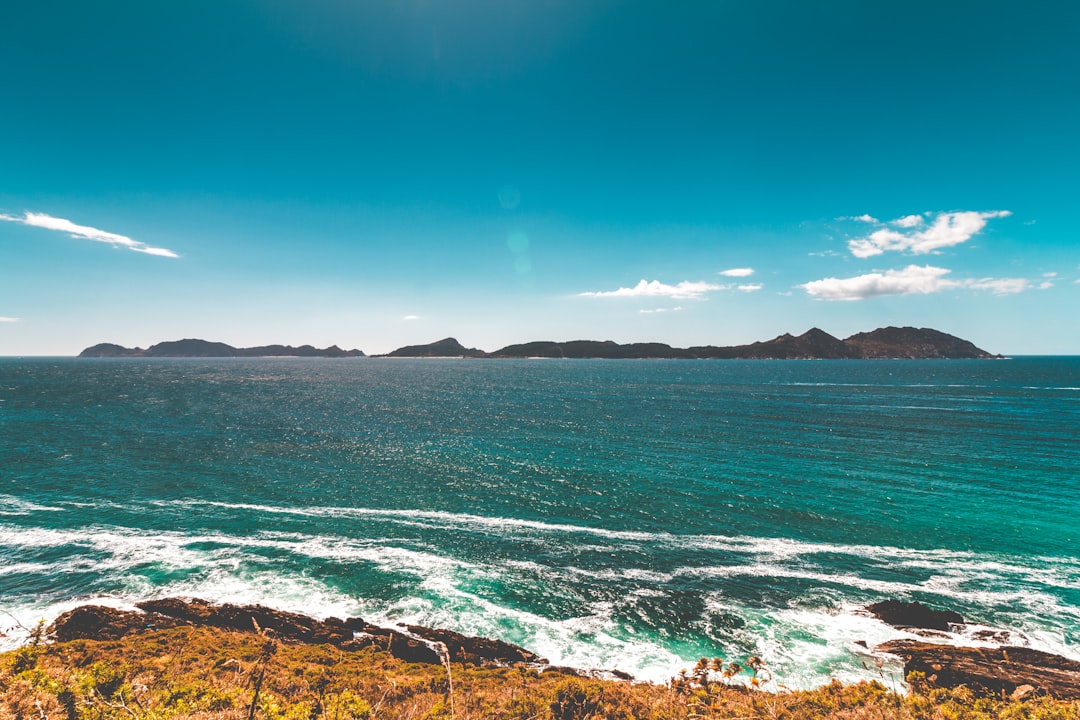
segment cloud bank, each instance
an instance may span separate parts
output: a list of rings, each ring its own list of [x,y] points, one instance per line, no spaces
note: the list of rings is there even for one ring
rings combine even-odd
[[[905,252],[916,255],[934,253],[944,248],[961,244],[968,241],[985,227],[989,219],[1011,216],[1011,211],[980,212],[970,211],[939,213],[928,227],[924,227],[925,221],[921,215],[908,215],[889,222],[892,227],[883,227],[867,236],[849,241],[848,248],[855,257],[864,258],[880,255],[890,251]],[[857,218],[867,222],[877,222],[868,216]]]
[[[73,238],[84,239],[111,244],[115,247],[122,247],[133,251],[156,256],[172,258],[179,258],[178,254],[170,250],[163,248],[152,247],[129,237],[91,227],[76,224],[66,219],[53,217],[43,213],[25,212],[23,217],[12,216],[0,213],[0,220],[15,222],[34,227],[38,227],[67,233]]]
[[[875,272],[848,278],[827,278],[798,285],[813,297],[826,300],[843,301],[854,301],[877,297],[895,295],[930,294],[952,289],[963,288],[988,291],[998,295],[1014,294],[1028,289],[1029,281],[1022,278],[992,278],[956,280],[944,277],[952,270],[933,266],[910,265],[900,270],[888,270],[884,272]]]
[[[0,323],[13,323],[21,321],[19,318],[12,317],[0,316]]]
[[[637,285],[631,288],[624,287],[611,291],[599,291],[578,293],[582,297],[612,298],[617,297],[627,298],[634,297],[666,297],[678,299],[701,299],[706,293],[727,289],[731,286],[708,283],[703,281],[684,281],[674,285],[666,284],[656,280],[650,281],[642,279]]]

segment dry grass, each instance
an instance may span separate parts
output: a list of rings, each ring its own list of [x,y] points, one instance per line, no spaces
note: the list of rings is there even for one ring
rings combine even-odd
[[[364,719],[528,720],[764,718],[772,720],[991,720],[1080,720],[1080,703],[1037,698],[1020,701],[978,698],[963,690],[932,690],[908,696],[898,696],[877,683],[833,684],[814,691],[771,694],[691,679],[666,686],[586,679],[523,668],[487,668],[456,665],[446,667],[405,663],[373,648],[351,654],[329,646],[284,645],[252,633],[236,633],[204,628],[174,628],[114,641],[81,641],[32,646],[0,656],[0,720],[341,720]]]

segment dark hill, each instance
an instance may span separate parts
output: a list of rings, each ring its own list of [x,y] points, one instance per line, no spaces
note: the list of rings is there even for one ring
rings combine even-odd
[[[224,343],[207,341],[198,339],[183,339],[183,340],[163,342],[150,346],[144,353],[144,357],[237,357],[237,349]]]
[[[684,357],[685,352],[662,343],[634,343],[621,345],[612,341],[599,341],[580,340],[565,342],[540,341],[507,346],[488,355],[488,357],[522,358],[529,357],[588,359],[660,359]]]
[[[465,348],[454,338],[450,337],[428,344],[403,347],[381,357],[404,358],[439,357],[485,357],[488,355],[484,351],[473,348]]]
[[[78,357],[87,358],[137,357],[174,358],[275,357],[363,357],[364,353],[358,350],[343,350],[335,345],[324,349],[319,349],[309,345],[298,347],[282,345],[273,345],[248,348],[236,348],[228,344],[197,339],[185,339],[159,343],[146,349],[136,348],[127,348],[111,343],[103,343],[87,348],[80,353]]]
[[[784,334],[770,340],[737,346],[698,346],[682,349],[659,343],[637,343],[622,345],[613,342],[585,341],[558,342],[544,341],[511,345],[491,353],[488,357],[509,358],[546,357],[550,358],[755,359],[869,359],[892,358],[900,359],[987,358],[997,357],[976,347],[972,343],[936,330],[887,327],[841,340],[817,328],[813,328],[798,336]]]
[[[243,357],[325,357],[329,358],[352,357],[363,357],[364,353],[358,350],[343,350],[336,345],[321,349],[307,344],[298,347],[279,345],[260,346],[249,348],[243,348],[237,349],[237,355]]]
[[[771,340],[756,342],[748,345],[729,347],[705,347],[691,348],[697,357],[723,359],[849,359],[859,357],[857,349],[851,347],[844,342],[817,328],[813,328],[799,336],[784,334]]]
[[[112,343],[101,343],[85,349],[80,353],[78,357],[104,358],[121,357],[141,357],[146,352],[141,348],[128,348]]]
[[[565,342],[541,341],[510,345],[491,353],[463,346],[457,339],[450,337],[428,344],[403,347],[378,357],[409,358],[461,357],[476,358],[667,359],[980,359],[997,357],[960,338],[930,328],[885,327],[841,340],[815,327],[798,336],[785,333],[770,340],[737,346],[698,346],[687,348],[675,348],[663,343],[637,343],[621,344],[611,341],[578,340]],[[296,347],[282,345],[236,348],[226,344],[195,339],[159,343],[145,350],[104,343],[84,349],[78,357],[332,357],[363,357],[360,350],[343,350],[335,345],[322,349],[307,345]]]
[[[857,349],[861,358],[926,358],[975,359],[996,357],[974,345],[970,342],[930,328],[898,327],[889,327],[853,335],[843,341],[848,345]]]

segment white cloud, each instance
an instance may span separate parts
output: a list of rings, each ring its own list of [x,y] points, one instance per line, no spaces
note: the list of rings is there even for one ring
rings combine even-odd
[[[875,224],[879,224],[880,222],[878,219],[868,214],[864,214],[862,215],[849,218],[856,221]]]
[[[718,273],[719,275],[729,277],[747,277],[754,274],[754,268],[731,268]]]
[[[0,316],[0,323],[13,323],[20,322],[20,318],[8,317],[4,316]]]
[[[798,286],[814,297],[824,300],[861,300],[889,295],[927,295],[955,288],[967,288],[975,290],[988,290],[996,295],[1011,295],[1022,292],[1031,286],[1024,277],[984,277],[980,280],[950,280],[945,277],[951,270],[929,266],[917,266],[913,264],[901,270],[888,270],[882,273],[874,272],[852,277],[828,277]]]
[[[419,320],[421,316],[415,315],[407,315],[402,318],[402,320],[408,321],[412,321]]]
[[[1045,272],[1042,276],[1046,278],[1055,278],[1059,275],[1058,274],[1057,272]]]
[[[129,237],[109,232],[88,226],[78,225],[66,219],[53,217],[43,213],[25,212],[23,218],[0,213],[0,220],[20,223],[25,225],[68,233],[73,238],[84,239],[111,244],[115,247],[122,247],[136,252],[163,257],[178,258],[178,254],[170,250],[163,248],[152,247]]]
[[[639,310],[639,313],[644,314],[654,314],[672,312],[678,312],[684,309],[680,306],[672,308],[667,308],[645,309]]]
[[[909,215],[891,221],[891,224],[900,227],[907,228],[916,227],[923,224],[924,220],[922,216],[917,214]]]
[[[643,279],[634,287],[630,288],[623,287],[613,291],[598,291],[578,293],[583,297],[665,297],[687,299],[698,299],[708,292],[730,289],[728,285],[713,284],[702,281],[684,281],[674,285],[668,285],[656,280],[650,281]]]
[[[1054,283],[1050,281],[1043,281],[1038,287],[1042,290],[1049,289],[1054,287]]]
[[[1021,278],[992,278],[955,280],[944,277],[952,270],[933,266],[910,265],[900,270],[888,270],[883,273],[875,272],[849,278],[828,278],[803,284],[798,286],[814,297],[826,300],[851,301],[890,295],[931,294],[946,290],[963,288],[989,291],[999,295],[1019,293],[1029,288],[1028,280]]]
[[[884,273],[876,272],[849,278],[837,278],[833,277],[806,283],[799,286],[815,297],[828,300],[860,300],[877,296],[933,293],[955,285],[954,281],[945,280],[944,276],[951,272],[947,269],[930,266],[911,265],[901,270],[889,270]]]
[[[929,227],[925,229],[905,232],[884,228],[876,231],[864,238],[860,238],[849,241],[848,246],[853,255],[860,258],[865,258],[882,254],[887,251],[900,251],[918,255],[933,253],[942,248],[953,246],[966,242],[983,229],[989,219],[1011,216],[1011,211],[976,212],[971,210],[962,212],[940,213]],[[907,219],[902,217],[896,224]],[[911,226],[899,225],[907,229]]]
[[[764,287],[762,283],[750,283],[748,284],[742,284],[738,285],[736,289],[743,292],[755,292],[760,290]]]

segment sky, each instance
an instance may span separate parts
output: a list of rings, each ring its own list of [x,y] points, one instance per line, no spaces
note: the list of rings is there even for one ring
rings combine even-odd
[[[162,0],[43,0],[6,6],[0,33],[0,355],[72,355],[99,341],[139,347],[190,336],[242,346],[276,343],[358,348],[370,354],[450,336],[485,351],[528,340],[658,341],[677,346],[742,344],[817,327],[839,337],[888,325],[934,327],[1006,354],[1080,354],[1080,96],[1080,4],[1062,1],[720,0],[679,2],[576,0]]]

